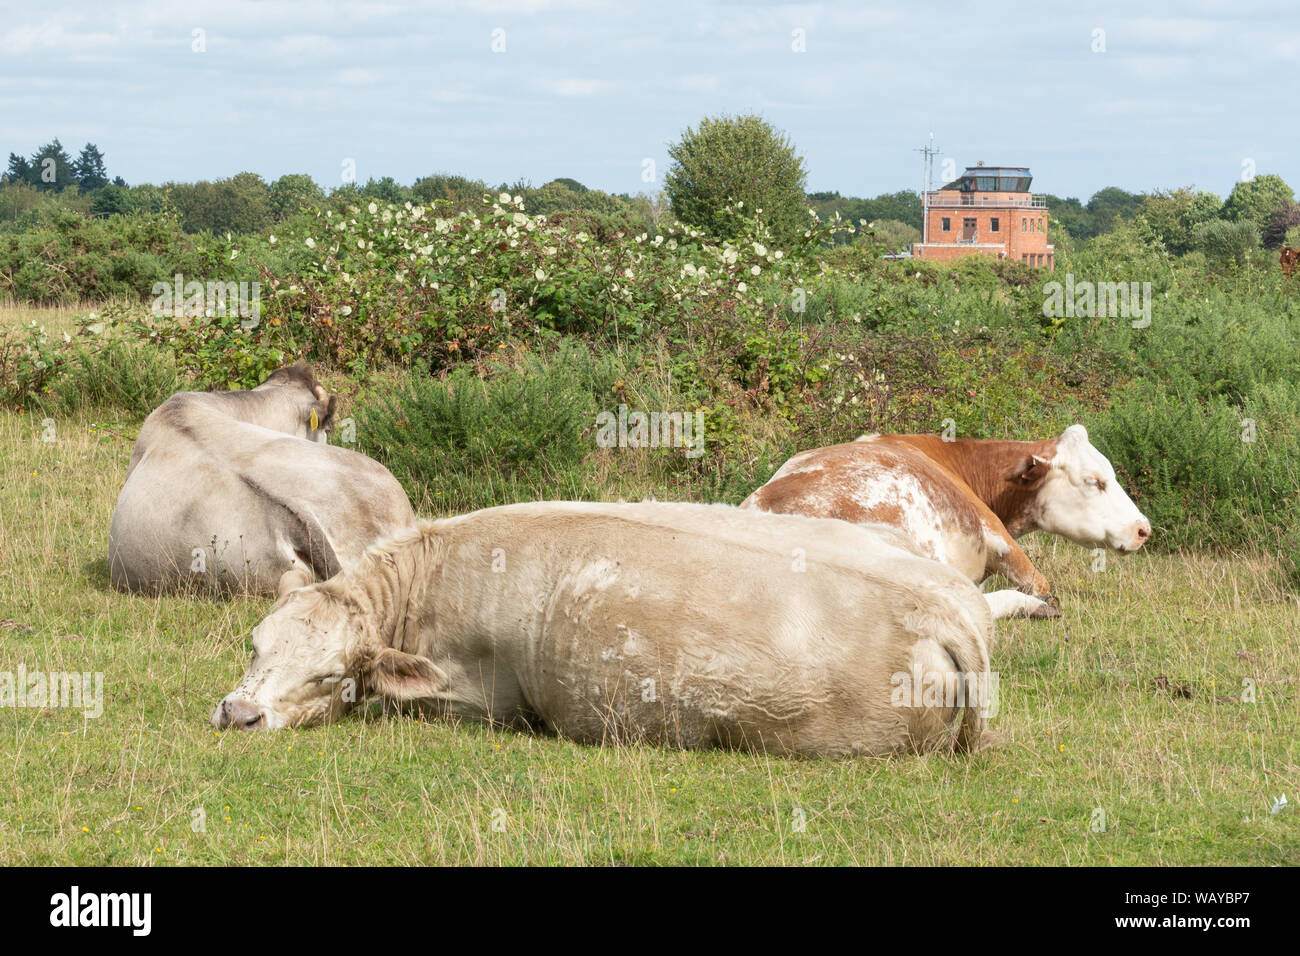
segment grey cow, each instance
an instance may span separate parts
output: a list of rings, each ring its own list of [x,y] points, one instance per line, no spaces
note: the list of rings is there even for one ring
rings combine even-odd
[[[148,416],[139,434],[112,520],[107,548],[112,582],[119,589],[155,593],[195,586],[262,593],[284,592],[354,565],[368,545],[412,525],[416,519],[404,490],[386,468],[361,453],[326,444],[337,402],[317,382],[310,366],[301,363],[274,371],[262,385],[248,391],[176,393]]]
[[[359,564],[330,581],[287,593],[253,632],[253,657],[241,685],[218,705],[212,719],[216,727],[260,730],[337,720],[360,697],[374,695],[443,714],[521,726],[542,726],[573,740],[592,743],[642,740],[689,748],[732,747],[786,754],[845,756],[981,747],[996,688],[989,670],[990,610],[977,588],[955,569],[918,555],[912,543],[889,527],[744,511],[724,505],[548,503],[503,506],[421,525],[372,548]]]

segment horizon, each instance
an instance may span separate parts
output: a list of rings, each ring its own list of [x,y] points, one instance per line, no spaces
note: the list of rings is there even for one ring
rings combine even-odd
[[[787,135],[805,160],[807,191],[866,197],[923,187],[922,145],[935,133],[935,185],[977,163],[1030,167],[1034,191],[1084,200],[1109,185],[1137,193],[1192,185],[1224,197],[1247,175],[1271,173],[1300,182],[1289,96],[1291,64],[1300,58],[1300,31],[1281,3],[1196,3],[1191,14],[1128,16],[1113,2],[1086,13],[1017,5],[979,24],[945,28],[960,6],[945,2],[927,12],[838,4],[782,5],[710,3],[665,15],[662,5],[490,0],[428,5],[365,0],[341,5],[199,2],[188,11],[156,10],[135,2],[8,9],[0,44],[4,59],[0,149],[26,156],[57,136],[70,153],[91,141],[104,152],[109,173],[134,184],[224,179],[247,170],[271,182],[283,174],[306,173],[327,190],[339,187],[350,159],[358,184],[389,176],[406,185],[434,173],[460,175],[492,185],[571,179],[610,193],[656,192],[670,163],[666,147],[706,115],[756,113]],[[988,106],[970,102],[970,82],[990,91]]]

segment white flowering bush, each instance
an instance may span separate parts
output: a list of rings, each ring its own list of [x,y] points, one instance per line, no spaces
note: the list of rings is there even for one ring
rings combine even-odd
[[[718,242],[689,227],[656,233],[608,230],[600,221],[569,215],[560,223],[526,213],[521,197],[503,193],[484,197],[480,211],[443,216],[438,206],[377,204],[320,211],[304,235],[278,237],[277,242],[295,243],[298,268],[289,276],[263,271],[264,286],[272,291],[264,307],[268,325],[294,350],[354,368],[420,357],[441,365],[465,358],[489,356],[508,342],[526,342],[548,332],[574,333],[596,338],[662,332],[671,337],[682,324],[711,316],[752,319],[772,310],[776,298],[810,279],[818,268],[812,254],[839,226],[813,222],[799,247],[789,250],[776,249],[757,217],[747,219],[749,234]]]

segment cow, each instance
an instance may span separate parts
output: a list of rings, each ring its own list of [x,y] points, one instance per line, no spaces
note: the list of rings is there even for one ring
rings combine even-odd
[[[1300,261],[1300,249],[1286,247],[1282,247],[1280,254],[1280,262],[1283,274],[1286,278],[1292,276],[1295,272]]]
[[[336,411],[336,398],[327,394],[308,365],[300,363],[274,371],[261,385],[246,391],[175,393],[149,415],[140,431],[111,522],[108,545],[109,574],[114,587],[131,592],[160,593],[190,588],[272,594],[328,577],[357,562],[367,546],[414,524],[416,519],[404,489],[384,467],[359,452],[326,444]]]
[[[797,453],[741,504],[742,508],[772,513],[884,523],[908,534],[927,556],[952,566],[976,583],[999,572],[1022,589],[995,591],[987,596],[995,617],[1059,617],[1047,578],[1036,569],[1015,539],[1039,529],[1089,547],[1104,546],[1121,553],[1135,552],[1149,539],[1152,527],[1120,485],[1110,462],[1090,443],[1085,426],[1074,423],[1057,438],[1040,441],[950,440],[927,434],[863,435],[853,442]]]
[[[240,685],[219,703],[210,721],[219,729],[263,730],[335,721],[359,699],[375,697],[427,714],[544,731],[587,744],[645,742],[681,748],[732,748],[791,755],[848,756],[979,748],[995,692],[987,663],[993,618],[979,590],[955,570],[918,554],[916,547],[892,529],[789,516],[760,516],[718,504],[542,502],[502,506],[426,523],[373,547],[353,570],[282,596],[252,633],[252,660]]]

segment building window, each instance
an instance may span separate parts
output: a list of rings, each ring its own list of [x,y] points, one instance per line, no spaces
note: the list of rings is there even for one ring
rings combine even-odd
[[[943,217],[941,221],[941,230],[944,232],[949,232],[951,229],[951,220],[947,217]]]
[[[995,217],[990,219],[990,232],[999,232],[999,219]]]
[[[1022,217],[1022,233],[1027,232],[1027,219]]]

